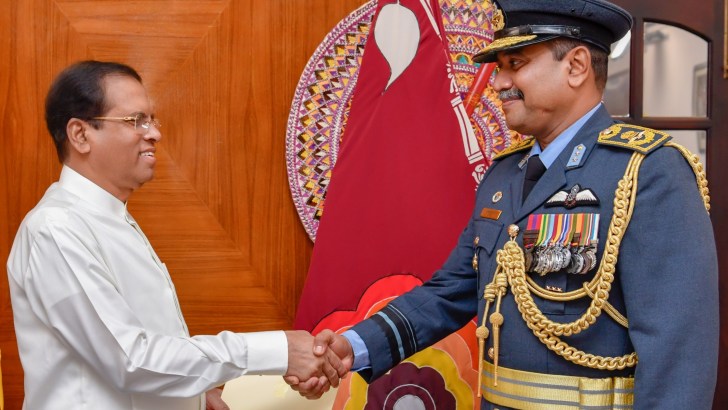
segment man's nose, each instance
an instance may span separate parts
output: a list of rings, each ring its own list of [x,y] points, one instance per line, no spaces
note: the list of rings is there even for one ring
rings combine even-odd
[[[155,142],[159,142],[162,138],[162,136],[160,130],[153,124],[155,123],[150,123],[149,131],[145,134],[145,138],[148,139],[154,140]]]
[[[509,89],[513,87],[513,83],[511,77],[506,71],[502,70],[498,70],[494,79],[493,85],[494,91],[498,92]]]

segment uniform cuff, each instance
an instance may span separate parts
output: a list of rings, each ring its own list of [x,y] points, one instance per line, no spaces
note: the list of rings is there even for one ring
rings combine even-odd
[[[351,370],[357,372],[364,369],[370,368],[370,364],[369,353],[364,342],[356,332],[352,330],[347,330],[342,334],[349,342],[352,347],[354,355],[354,360]]]

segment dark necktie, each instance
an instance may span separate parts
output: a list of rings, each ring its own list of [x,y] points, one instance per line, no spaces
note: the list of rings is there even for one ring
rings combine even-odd
[[[524,202],[534,186],[546,170],[546,168],[540,159],[538,155],[533,155],[528,160],[523,187],[522,203]]]

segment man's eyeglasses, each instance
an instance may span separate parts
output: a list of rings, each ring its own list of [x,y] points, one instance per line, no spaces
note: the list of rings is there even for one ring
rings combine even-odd
[[[122,121],[132,125],[133,125],[136,130],[142,129],[145,130],[149,130],[152,124],[158,129],[161,127],[161,123],[155,118],[149,116],[143,113],[138,113],[132,116],[120,117],[94,117],[91,119],[97,120]]]

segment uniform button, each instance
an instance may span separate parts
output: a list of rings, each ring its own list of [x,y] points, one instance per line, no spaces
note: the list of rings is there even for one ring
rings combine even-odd
[[[488,355],[490,359],[494,359],[494,348],[492,347],[488,349]]]

